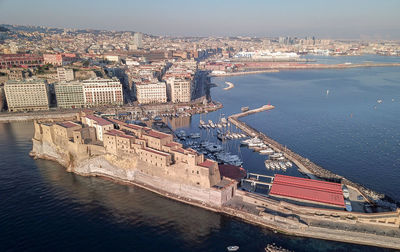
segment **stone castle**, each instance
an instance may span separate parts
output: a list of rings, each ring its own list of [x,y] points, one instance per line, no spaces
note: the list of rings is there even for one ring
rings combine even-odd
[[[33,148],[31,154],[36,157],[54,160],[65,166],[69,171],[88,176],[103,176],[123,181],[137,183],[159,191],[214,206],[220,206],[232,198],[236,193],[237,182],[228,178],[221,178],[217,162],[204,158],[204,156],[191,149],[184,149],[181,143],[174,142],[172,135],[160,132],[147,127],[129,124],[113,119],[106,119],[82,112],[76,115],[76,120],[57,122],[35,122],[35,133],[33,139]]]

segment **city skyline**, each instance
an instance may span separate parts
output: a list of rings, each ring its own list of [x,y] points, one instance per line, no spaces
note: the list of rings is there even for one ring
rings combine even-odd
[[[314,36],[323,38],[346,39],[400,39],[400,18],[397,12],[400,8],[400,1],[389,1],[381,2],[372,0],[366,1],[337,1],[333,4],[310,0],[301,2],[291,1],[280,2],[276,1],[259,1],[255,0],[244,3],[237,1],[221,1],[214,3],[208,0],[201,2],[187,2],[179,0],[167,2],[153,1],[145,3],[133,1],[115,0],[112,5],[104,0],[94,2],[92,1],[79,2],[75,0],[64,3],[53,1],[40,0],[35,2],[2,0],[0,4],[0,23],[23,25],[35,25],[64,28],[137,31],[155,35],[182,36],[255,36],[259,37],[278,36]]]

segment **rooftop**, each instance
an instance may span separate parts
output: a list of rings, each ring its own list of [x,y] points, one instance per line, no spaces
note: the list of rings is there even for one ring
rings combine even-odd
[[[167,157],[171,155],[170,154],[163,152],[150,148],[144,148],[144,150],[157,154]]]
[[[87,115],[86,117],[92,120],[96,121],[97,124],[101,126],[109,125],[113,123],[103,118],[92,115]]]
[[[208,159],[207,158],[204,162],[197,164],[200,166],[208,168],[212,168],[213,166],[216,162]]]
[[[171,136],[171,135],[164,133],[152,130],[147,132],[146,131],[146,135],[160,139],[163,139]]]
[[[214,188],[221,189],[226,187],[232,184],[233,182],[234,184],[234,181],[229,179],[223,178],[225,179],[223,179],[217,184],[213,186]]]
[[[276,174],[270,191],[270,195],[277,196],[287,197],[301,200],[312,201],[317,203],[321,203],[336,206],[345,207],[343,194],[341,190],[341,184],[322,181],[316,180],[293,177],[284,175]]]
[[[219,169],[221,176],[226,177],[239,181],[242,179],[246,177],[246,172],[244,168],[232,165],[226,164],[221,164],[220,166],[219,164]]]
[[[125,135],[125,133],[119,130],[113,129],[110,130],[105,132],[104,134],[115,136],[120,136]]]
[[[57,123],[59,125],[65,128],[70,128],[78,126],[80,126],[79,124],[69,121],[66,121]]]

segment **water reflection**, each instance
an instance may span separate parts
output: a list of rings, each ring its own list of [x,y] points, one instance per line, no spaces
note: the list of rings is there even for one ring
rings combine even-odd
[[[137,187],[116,184],[112,181],[96,177],[84,177],[72,174],[67,174],[64,168],[52,162],[41,160],[34,161],[44,181],[53,187],[52,191],[55,200],[64,200],[67,198],[75,203],[81,205],[81,210],[89,213],[95,209],[101,208],[112,221],[126,225],[143,226],[148,226],[162,230],[173,230],[181,235],[184,240],[189,243],[201,242],[200,238],[209,236],[213,230],[219,229],[221,224],[221,216],[217,214],[171,200],[165,198]]]

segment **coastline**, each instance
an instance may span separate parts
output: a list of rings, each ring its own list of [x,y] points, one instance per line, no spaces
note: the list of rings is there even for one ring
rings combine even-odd
[[[257,66],[243,67],[241,71],[235,72],[228,72],[224,74],[209,74],[210,77],[223,77],[236,76],[257,74],[264,73],[275,73],[281,70],[293,70],[324,69],[342,69],[357,68],[380,67],[400,67],[400,63],[372,63],[346,64],[308,64],[293,62],[246,62],[249,63],[261,64]],[[243,62],[232,62],[232,65],[236,63],[243,64]],[[255,68],[259,68],[259,70],[254,70]],[[264,65],[261,63],[267,63]]]
[[[61,161],[63,160],[46,155],[38,155],[37,153],[31,152],[29,155],[34,158],[38,158],[56,162],[65,167],[66,171],[74,173],[81,176],[93,176],[111,180],[116,183],[131,186],[137,186],[141,188],[157,194],[164,197],[183,203],[202,208],[206,210],[226,215],[254,225],[256,225],[270,229],[283,234],[287,235],[334,241],[351,243],[355,244],[386,248],[395,249],[400,249],[400,243],[393,241],[391,237],[388,237],[365,233],[339,230],[332,230],[328,228],[313,227],[309,227],[306,229],[293,229],[290,225],[280,222],[273,221],[268,223],[261,217],[248,212],[226,206],[218,207],[213,206],[194,200],[178,196],[173,194],[140,182],[128,180],[108,174],[99,172],[92,172],[89,174],[80,173],[75,171],[71,171],[68,167],[68,163]]]
[[[266,70],[260,70],[250,71],[232,72],[224,74],[211,74],[208,76],[213,77],[223,77],[234,76],[249,75],[253,74],[268,73],[275,73],[280,71],[276,69],[270,69]]]

